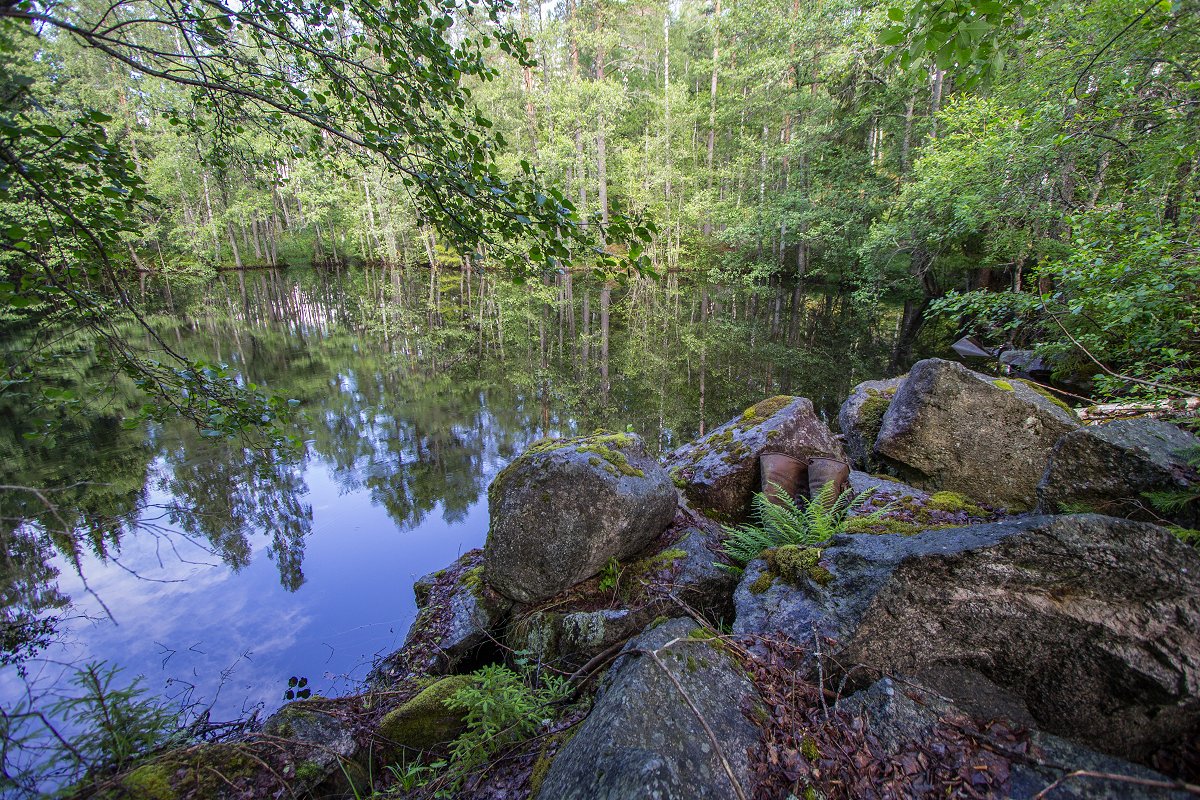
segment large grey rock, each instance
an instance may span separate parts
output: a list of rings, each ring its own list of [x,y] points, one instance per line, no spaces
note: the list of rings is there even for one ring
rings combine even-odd
[[[957,491],[994,506],[1028,509],[1036,505],[1036,489],[1050,451],[1060,437],[1081,425],[1075,415],[1048,397],[1017,380],[992,379],[953,362],[933,358],[915,364],[887,410],[875,446],[876,453],[886,458],[904,480],[921,489]]]
[[[517,608],[505,642],[515,650],[523,650],[559,669],[576,669],[593,657],[641,632],[658,617],[679,615],[681,602],[712,620],[732,619],[732,595],[738,579],[730,572],[715,565],[721,535],[720,528],[686,508],[681,508],[671,529],[664,534],[667,544],[618,568],[613,585],[593,580],[531,608]]]
[[[695,442],[680,447],[665,456],[665,463],[672,477],[681,487],[692,506],[713,517],[729,521],[744,519],[748,515],[753,494],[760,490],[759,456],[765,452],[784,453],[800,459],[816,456],[844,458],[842,447],[837,439],[817,416],[810,400],[801,397],[779,396],[762,401]]]
[[[551,765],[538,796],[542,800],[722,800],[736,796],[730,776],[722,765],[722,754],[747,797],[753,792],[748,752],[759,740],[759,730],[746,715],[758,698],[755,688],[720,644],[704,638],[691,638],[697,626],[689,619],[676,619],[661,624],[632,641],[614,667],[591,712]],[[696,707],[695,712],[664,670],[665,666]],[[706,720],[717,741],[716,749],[696,711]],[[656,650],[661,667],[650,657],[635,651]]]
[[[513,602],[497,593],[483,579],[483,550],[475,549],[464,554],[451,566],[421,578],[414,585],[419,611],[407,634],[403,648],[385,658],[375,666],[368,677],[369,684],[386,686],[416,676],[439,675],[457,671],[478,661],[479,652],[493,643],[493,631],[498,630]]]
[[[1167,422],[1150,419],[1132,419],[1115,421],[1080,429],[1064,435],[1054,447],[1038,487],[1039,509],[1045,513],[1082,509],[1118,516],[1147,518],[1152,507],[1143,493],[1195,491],[1200,475],[1185,462],[1183,453],[1200,448],[1200,439]],[[1173,512],[1155,511],[1156,515],[1173,519],[1176,523],[1190,527],[1197,523],[1197,504],[1190,503]]]
[[[848,480],[848,484],[851,491],[856,496],[869,492],[882,498],[887,502],[896,502],[903,501],[922,502],[928,500],[930,493],[885,476],[873,475],[857,470],[852,470]],[[850,516],[863,512],[855,511]]]
[[[1111,754],[1139,760],[1198,729],[1200,718],[1200,554],[1157,526],[1095,515],[1030,518],[913,535],[837,535],[820,560],[832,579],[793,586],[777,581],[765,586],[763,562],[751,562],[736,593],[735,632],[769,634],[779,631],[797,640],[832,639],[837,643],[826,647],[840,665],[860,664],[883,673],[913,674],[940,666],[971,669],[1022,700],[1041,728]]]
[[[910,681],[901,683],[885,678],[839,703],[838,710],[862,718],[885,756],[896,759],[907,753],[938,752],[938,726],[942,725],[954,732],[978,730],[985,733],[989,723],[997,719],[1009,722],[1008,729],[1020,732],[1025,726],[1025,720],[1011,718],[1004,708],[987,707],[988,696],[996,691],[984,681],[974,687],[977,699],[982,695],[985,705],[974,709],[964,708],[956,697],[952,702],[944,693]],[[993,761],[999,757],[1004,763],[996,772],[1007,773],[1004,797],[1010,800],[1031,800],[1065,774],[1079,769],[1146,780],[1170,781],[1162,775],[1118,758],[1108,756],[1037,729],[1029,729],[1021,736],[1023,748],[1015,749],[1014,756],[1005,757],[1004,749],[992,748],[988,754]],[[1183,792],[1171,792],[1110,779],[1081,778],[1065,781],[1045,796],[1049,800],[1162,800],[1187,797]]]
[[[678,502],[677,492],[663,467],[646,453],[640,438],[632,434],[600,434],[588,437],[544,441],[530,448],[501,472],[489,487],[490,528],[484,551],[486,581],[504,596],[529,604],[545,598],[595,575],[612,559],[625,560],[646,548],[672,522]]]
[[[883,380],[865,381],[856,386],[841,407],[838,416],[838,423],[847,455],[855,468],[872,471],[875,466],[874,445],[881,428],[884,416],[905,376]]]

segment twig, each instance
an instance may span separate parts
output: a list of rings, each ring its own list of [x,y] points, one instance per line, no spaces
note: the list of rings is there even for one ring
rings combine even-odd
[[[1087,770],[1076,770],[1060,777],[1044,789],[1034,796],[1033,800],[1044,800],[1050,792],[1070,779],[1079,778],[1093,778],[1153,788],[1172,789],[1186,792],[1196,796],[1200,796],[1200,786],[1178,781],[1165,781]]]
[[[818,685],[820,690],[818,693],[826,722],[829,722],[829,712],[825,697],[825,686],[824,679],[823,658],[821,648],[820,636],[814,623],[812,627],[816,650],[815,651],[815,659],[818,672]]]
[[[1167,384],[1140,379],[1118,373],[1107,366],[1095,356],[1071,334],[1056,316],[1050,312],[1046,305],[1044,296],[1039,295],[1039,299],[1042,309],[1055,323],[1062,331],[1066,337],[1094,363],[1102,370],[1113,377],[1158,389],[1166,390],[1194,397],[1200,397],[1200,393]]]
[[[704,716],[673,673],[666,666],[657,655],[657,650],[639,650],[633,652],[641,652],[647,654],[662,670],[667,676],[688,705],[705,730],[739,800],[748,800],[748,799],[721,747],[718,739]],[[660,649],[665,649],[682,640],[676,639],[663,645]]]

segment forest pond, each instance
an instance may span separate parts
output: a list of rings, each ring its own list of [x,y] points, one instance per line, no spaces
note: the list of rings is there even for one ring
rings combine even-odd
[[[142,290],[158,310],[150,322],[171,348],[188,357],[227,363],[239,376],[299,401],[303,454],[268,453],[179,424],[127,426],[138,402],[130,385],[99,392],[113,374],[87,336],[66,333],[55,344],[73,367],[62,377],[79,398],[70,414],[48,422],[10,398],[0,415],[1,485],[43,488],[42,496],[10,489],[0,493],[5,559],[2,572],[5,631],[37,630],[35,638],[10,651],[0,674],[0,693],[6,708],[26,696],[51,696],[69,666],[100,660],[123,668],[123,682],[143,674],[145,688],[194,710],[210,706],[213,721],[270,711],[282,703],[292,677],[318,695],[354,689],[375,659],[399,647],[415,612],[412,581],[484,542],[488,523],[486,486],[508,461],[538,438],[608,429],[637,431],[657,453],[688,440],[768,395],[803,394],[831,416],[854,383],[885,374],[895,316],[865,317],[845,298],[787,291],[680,284],[673,278],[603,283],[585,274],[519,286],[500,276],[413,269],[332,272],[305,270],[232,272],[194,286],[146,284]],[[152,351],[158,345],[132,325],[128,333]],[[25,435],[45,423],[47,435]]]

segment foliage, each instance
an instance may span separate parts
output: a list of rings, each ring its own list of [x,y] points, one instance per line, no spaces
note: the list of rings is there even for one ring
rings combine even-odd
[[[599,576],[599,583],[598,588],[602,591],[611,591],[617,588],[621,574],[621,570],[619,562],[614,558],[610,558],[602,570]]]
[[[1095,378],[1096,392],[1107,397],[1170,394],[1169,386],[1200,386],[1200,343],[1193,334],[1200,325],[1194,289],[1200,282],[1200,250],[1177,230],[1140,210],[1105,208],[1070,217],[1066,223],[1075,232],[1072,250],[1060,258],[1043,260],[1032,272],[1034,279],[1053,290],[1043,293],[1004,294],[987,292],[952,294],[934,305],[934,310],[962,321],[972,319],[981,334],[1033,336],[1036,349],[1063,365],[1088,366],[1087,353],[1118,374],[1147,382],[1139,386],[1122,377],[1102,373]]]
[[[121,669],[101,662],[91,662],[73,671],[70,682],[77,691],[59,697],[45,709],[32,708],[25,700],[5,710],[0,722],[0,733],[5,744],[2,788],[31,788],[43,780],[74,784],[90,777],[102,777],[129,766],[137,758],[169,744],[180,742],[179,715],[148,696],[139,678],[124,686],[118,685]],[[69,720],[69,726],[60,730],[49,729],[49,719]],[[36,753],[37,763],[26,763],[20,760]]]
[[[1185,449],[1177,454],[1190,469],[1186,471],[1188,484],[1187,488],[1146,492],[1142,494],[1156,510],[1168,514],[1179,514],[1200,502],[1200,445]],[[1175,531],[1183,541],[1190,543],[1198,543],[1200,535],[1193,531]]]
[[[570,687],[565,678],[547,673],[539,674],[527,665],[520,665],[520,672],[501,665],[490,665],[474,672],[474,685],[460,690],[445,702],[447,707],[465,712],[466,731],[455,742],[451,751],[455,764],[464,769],[468,769],[485,761],[507,745],[520,741],[537,731],[554,713],[551,707],[569,697]]]
[[[962,68],[963,85],[972,86],[980,77],[993,76],[1005,67],[1005,39],[1023,40],[1029,38],[1035,30],[1024,23],[1042,11],[1042,4],[1019,0],[916,0],[909,8],[893,7],[888,9],[888,19],[897,23],[886,28],[880,33],[880,43],[890,46],[905,45],[891,54],[904,69],[922,63],[929,57],[939,69]]]
[[[844,532],[851,514],[862,509],[869,501],[874,492],[869,490],[856,496],[849,489],[834,497],[834,484],[830,482],[821,488],[812,499],[801,498],[799,504],[780,489],[775,501],[764,493],[756,493],[752,502],[753,512],[758,524],[743,524],[735,527],[725,526],[722,546],[724,554],[739,567],[743,567],[765,550],[788,545],[803,547],[819,546],[836,534]],[[875,510],[864,517],[869,520],[879,519],[887,508]]]
[[[471,674],[472,684],[460,689],[443,703],[447,708],[464,712],[466,729],[452,744],[447,757],[429,762],[414,760],[390,766],[389,771],[395,781],[394,789],[403,792],[424,789],[435,797],[451,797],[474,770],[485,764],[507,747],[521,742],[549,723],[557,714],[553,707],[571,696],[571,687],[565,678],[535,671],[519,653],[515,670],[500,664],[486,666]]]

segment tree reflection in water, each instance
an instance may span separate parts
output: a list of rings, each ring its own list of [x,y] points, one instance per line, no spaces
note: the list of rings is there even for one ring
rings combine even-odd
[[[366,492],[401,531],[415,530],[439,509],[445,525],[457,525],[480,499],[494,470],[538,437],[604,428],[638,431],[655,449],[666,450],[769,394],[805,394],[828,415],[856,381],[881,375],[895,321],[879,310],[867,315],[839,295],[812,297],[790,308],[791,289],[684,285],[674,273],[664,281],[602,282],[587,276],[554,276],[521,286],[489,273],[440,271],[435,281],[420,269],[362,268],[336,275],[300,270],[225,274],[205,285],[149,287],[144,299],[161,334],[184,356],[228,363],[241,378],[300,401],[303,413],[295,431],[306,442],[301,453],[259,449],[246,442],[209,438],[182,424],[126,426],[141,402],[134,387],[113,376],[101,346],[80,334],[65,334],[51,345],[62,368],[55,380],[76,399],[45,407],[40,397],[0,392],[0,486],[0,534],[5,554],[0,564],[0,641],[6,661],[26,659],[48,636],[71,603],[58,589],[61,569],[80,570],[81,554],[117,566],[128,537],[160,537],[159,559],[180,558],[177,542],[199,544],[233,572],[247,568],[259,540],[278,570],[280,585],[292,593],[304,585],[305,546],[314,523],[307,476],[320,469],[345,493]],[[131,325],[126,332],[150,352],[155,344]]]

